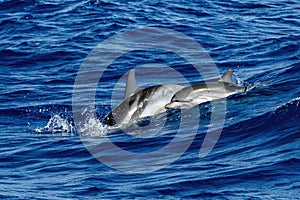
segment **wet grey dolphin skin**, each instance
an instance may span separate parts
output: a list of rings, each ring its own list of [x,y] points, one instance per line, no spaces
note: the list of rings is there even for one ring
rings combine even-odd
[[[111,112],[104,118],[103,123],[111,126],[116,125],[122,125],[130,123],[144,117],[153,116],[157,114],[162,113],[166,111],[165,105],[171,102],[172,98],[176,92],[183,88],[183,86],[172,84],[168,84],[160,85],[149,87],[143,89],[138,87],[135,77],[135,71],[136,70],[132,69],[129,74],[127,79],[125,93],[124,101]]]
[[[228,71],[224,73],[222,77],[217,81],[210,81],[203,83],[201,83],[186,87],[178,91],[172,98],[170,103],[166,104],[165,108],[170,109],[188,109],[205,102],[212,101],[217,99],[221,99],[240,92],[244,92],[256,86],[252,85],[247,87],[243,86],[235,85],[232,80],[233,69],[229,69]]]

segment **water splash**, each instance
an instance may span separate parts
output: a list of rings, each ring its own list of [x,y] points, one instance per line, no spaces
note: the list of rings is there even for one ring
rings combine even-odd
[[[53,134],[72,135],[74,135],[76,131],[75,132],[75,127],[73,122],[70,118],[70,117],[66,115],[62,115],[56,114],[57,115],[53,115],[49,120],[46,126],[44,127],[39,127],[34,130],[34,132],[41,134],[41,133],[46,134],[52,133]]]
[[[88,137],[103,137],[107,135],[110,130],[108,126],[100,122],[97,118],[93,117],[88,117],[79,131],[80,131],[81,136]]]

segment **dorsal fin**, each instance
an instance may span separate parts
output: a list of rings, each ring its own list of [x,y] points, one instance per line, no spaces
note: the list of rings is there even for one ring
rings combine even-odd
[[[133,70],[130,70],[127,80],[126,84],[125,93],[124,99],[128,98],[130,96],[139,88],[136,81],[135,74],[135,69],[131,69]]]
[[[232,75],[234,71],[233,69],[230,69],[226,72],[225,72],[219,80],[219,82],[224,82],[233,84],[231,83],[233,83],[232,80]]]

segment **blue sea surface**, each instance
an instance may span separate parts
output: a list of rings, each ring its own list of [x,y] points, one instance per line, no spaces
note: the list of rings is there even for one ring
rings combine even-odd
[[[0,137],[0,199],[7,199],[193,199],[300,199],[300,42],[300,2],[296,0],[230,0],[226,1],[198,0],[160,1],[152,0],[130,1],[86,0],[82,1],[68,0],[0,0]],[[199,151],[207,130],[213,106],[209,103],[200,106],[199,127],[194,139],[188,149],[174,162],[158,170],[136,174],[134,162],[129,158],[124,163],[133,173],[122,172],[99,161],[85,146],[73,120],[72,100],[74,84],[80,67],[94,48],[102,42],[120,33],[142,27],[158,27],[182,33],[201,44],[209,54],[221,73],[233,68],[235,81],[242,84],[260,83],[257,87],[245,93],[236,94],[227,98],[226,116],[222,133],[216,145],[206,157],[199,158]],[[126,82],[118,80],[131,69],[137,67],[137,80],[142,87],[166,83],[184,84],[181,79],[177,79],[176,74],[168,74],[157,62],[182,72],[190,83],[201,82],[201,78],[184,59],[170,52],[146,51],[131,52],[119,58],[108,68],[97,88],[96,101],[97,118],[101,119],[111,110],[111,104],[116,105],[121,101],[112,99],[112,93],[123,94]],[[179,121],[175,113],[165,128],[165,134],[150,138],[140,138],[130,137],[120,130],[109,133],[101,123],[90,118],[85,131],[97,136],[99,141],[105,137],[124,150],[138,153],[153,152],[165,146],[175,138]],[[144,79],[140,78],[144,68],[155,74],[154,78]],[[112,154],[104,150],[98,154],[107,158]],[[183,126],[184,131],[188,132],[191,127]],[[161,41],[169,39],[162,36]]]

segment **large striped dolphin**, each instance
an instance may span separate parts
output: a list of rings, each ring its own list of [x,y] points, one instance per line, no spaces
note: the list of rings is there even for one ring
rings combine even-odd
[[[188,109],[200,104],[218,99],[221,99],[240,92],[245,92],[255,87],[256,85],[243,86],[235,85],[232,80],[233,69],[229,69],[228,71],[224,73],[220,79],[216,81],[206,81],[205,83],[201,83],[186,87],[176,92],[172,98],[170,103],[166,104],[165,108],[170,109]]]
[[[129,74],[127,79],[124,99],[122,103],[114,109],[104,118],[103,123],[107,124],[111,126],[116,125],[122,125],[130,123],[142,118],[155,115],[166,111],[165,105],[171,102],[172,98],[176,92],[184,87],[179,85],[173,84],[166,84],[153,86],[145,88],[139,88],[136,81],[135,75],[135,71],[136,70],[132,69]]]

